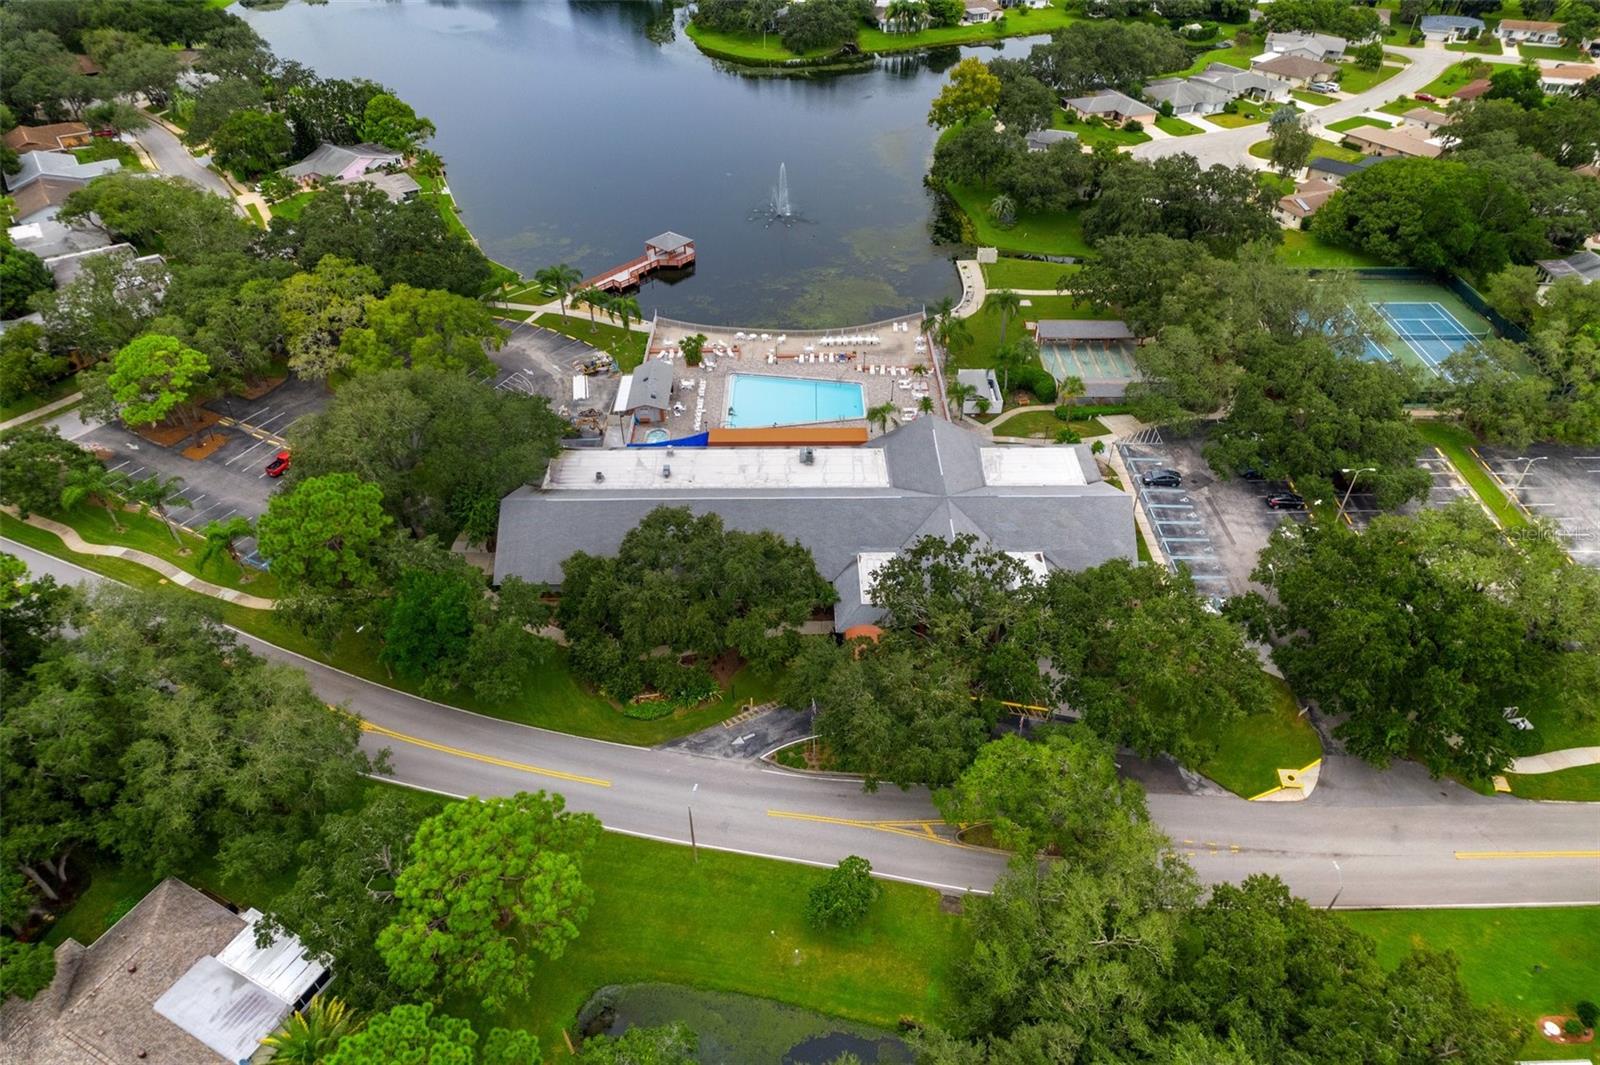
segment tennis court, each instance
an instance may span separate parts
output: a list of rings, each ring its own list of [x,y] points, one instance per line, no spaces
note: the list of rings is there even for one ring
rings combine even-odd
[[[1376,361],[1398,361],[1415,367],[1435,376],[1442,375],[1441,364],[1453,354],[1492,337],[1494,333],[1488,321],[1468,307],[1462,299],[1445,287],[1428,282],[1406,281],[1359,282],[1363,296],[1386,326],[1385,335],[1367,337],[1364,357]]]

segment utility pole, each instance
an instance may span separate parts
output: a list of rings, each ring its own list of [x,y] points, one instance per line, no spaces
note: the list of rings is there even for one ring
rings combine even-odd
[[[1345,516],[1345,507],[1361,472],[1377,472],[1375,466],[1356,469],[1342,468],[1340,472],[1346,474],[1353,474],[1344,495],[1339,504],[1339,511],[1341,516]]]
[[[1520,489],[1533,464],[1537,462],[1546,460],[1549,456],[1538,456],[1532,457],[1520,456],[1512,461],[1523,462],[1524,464],[1523,468],[1516,483],[1512,487],[1514,492]]]
[[[689,831],[691,838],[691,848],[694,862],[697,864],[698,860],[698,852],[694,826],[692,806],[688,808]]]
[[[1332,864],[1338,875],[1338,886],[1336,891],[1329,903],[1326,909],[1331,911],[1343,891],[1343,887],[1342,870],[1337,860],[1332,860]]]

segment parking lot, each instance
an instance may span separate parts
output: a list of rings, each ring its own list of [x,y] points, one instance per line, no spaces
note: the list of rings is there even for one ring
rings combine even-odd
[[[202,459],[191,459],[182,454],[182,446],[162,447],[114,423],[92,426],[75,439],[107,456],[107,468],[139,482],[155,477],[178,478],[187,506],[167,508],[172,520],[197,533],[211,522],[238,516],[254,521],[265,510],[276,481],[266,475],[265,466],[285,444],[285,434],[294,423],[326,406],[328,395],[323,386],[292,378],[255,400],[225,396],[207,405],[224,419],[206,431],[223,435],[226,443]],[[264,567],[252,538],[240,541],[241,555],[247,563]]]
[[[504,346],[490,355],[497,369],[493,384],[498,389],[545,397],[554,411],[576,414],[585,409],[596,409],[608,413],[619,386],[615,375],[595,375],[587,378],[590,394],[587,400],[575,401],[571,381],[585,361],[607,356],[584,342],[537,326],[521,323],[516,326]]]
[[[1285,487],[1277,484],[1233,478],[1223,481],[1215,476],[1201,454],[1202,439],[1165,440],[1151,434],[1145,442],[1118,444],[1132,477],[1139,504],[1155,531],[1162,550],[1173,563],[1187,565],[1201,595],[1226,597],[1257,589],[1249,579],[1258,555],[1274,530],[1285,521],[1304,521],[1303,512],[1276,511],[1264,505],[1266,496]],[[1167,466],[1183,473],[1183,486],[1177,489],[1148,487],[1139,482],[1140,473]]]
[[[1480,449],[1479,456],[1507,494],[1515,498],[1530,516],[1549,522],[1575,561],[1600,567],[1600,450],[1536,445],[1519,452],[1489,448]]]
[[[1432,481],[1426,501],[1407,503],[1396,512],[1402,514],[1414,514],[1425,508],[1441,508],[1462,499],[1474,499],[1472,493],[1445,456],[1435,448],[1427,447],[1418,459],[1418,465],[1430,473]],[[1361,490],[1359,477],[1344,504],[1344,513],[1354,528],[1365,528],[1372,518],[1381,513],[1372,494]]]

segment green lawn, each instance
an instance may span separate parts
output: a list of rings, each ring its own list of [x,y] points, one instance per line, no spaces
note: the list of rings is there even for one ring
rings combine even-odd
[[[1108,144],[1119,147],[1134,145],[1151,141],[1149,134],[1141,131],[1134,131],[1081,121],[1063,109],[1057,108],[1052,123],[1052,128],[1070,131],[1077,135],[1080,143],[1092,149],[1098,144]]]
[[[1494,55],[1501,55],[1503,50],[1500,40],[1492,34],[1483,33],[1476,40],[1452,42],[1445,45],[1446,50],[1454,52]]]
[[[1322,93],[1297,89],[1291,91],[1290,96],[1301,102],[1316,106],[1331,104],[1336,102],[1336,98]]]
[[[107,160],[117,160],[124,170],[143,171],[145,168],[136,152],[127,144],[117,139],[95,137],[90,144],[79,148],[71,149],[71,153],[79,162],[88,163]]]
[[[1311,153],[1311,159],[1320,157],[1349,162],[1358,162],[1365,158],[1365,154],[1342,143],[1334,143],[1319,138]]]
[[[1173,136],[1187,136],[1202,133],[1202,129],[1176,117],[1168,116],[1158,116],[1155,123],[1157,128]]]
[[[201,567],[196,560],[203,543],[202,537],[178,529],[176,544],[168,526],[153,513],[142,515],[136,511],[124,512],[117,517],[123,529],[114,529],[110,514],[101,506],[82,503],[71,512],[45,516],[71,526],[90,543],[130,547],[154,555],[189,573],[216,584],[266,598],[275,598],[277,594],[276,580],[273,575],[240,565],[223,554]]]
[[[1483,60],[1467,60],[1454,64],[1448,68],[1437,78],[1417,91],[1442,99],[1447,98],[1463,86],[1474,79],[1469,68],[1482,64]]]
[[[1340,83],[1341,90],[1351,93],[1363,92],[1389,79],[1400,71],[1401,65],[1387,63],[1375,71],[1362,70],[1351,64],[1346,64],[1341,68]]]
[[[1004,18],[995,23],[932,28],[914,33],[888,33],[871,26],[864,26],[858,35],[858,45],[863,52],[876,53],[904,51],[931,47],[981,43],[1007,37],[1050,33],[1082,19],[1083,15],[1073,13],[1062,0],[1054,0],[1051,7],[1037,11],[1024,8],[1014,8],[1007,11]]]
[[[1142,530],[1136,523],[1134,528],[1136,540],[1136,559],[1141,562],[1152,562],[1153,558],[1143,534]]]
[[[1287,265],[1305,269],[1355,268],[1382,265],[1380,261],[1365,253],[1351,250],[1325,243],[1308,231],[1295,229],[1284,229],[1283,242],[1277,251],[1277,258]]]
[[[1505,528],[1524,526],[1527,520],[1521,510],[1513,504],[1470,450],[1477,442],[1472,434],[1452,423],[1429,419],[1418,419],[1415,424],[1424,441],[1440,450]]]
[[[58,399],[71,394],[77,390],[78,384],[76,373],[72,373],[50,384],[41,392],[25,396],[0,406],[0,421],[5,421],[20,416]]]
[[[1324,127],[1335,132],[1343,133],[1361,127],[1393,128],[1394,123],[1363,115],[1359,115],[1328,124]]]
[[[1057,281],[1067,269],[1067,264],[1023,259],[1001,257],[997,262],[981,266],[988,289],[1008,288],[1021,290],[1040,289],[1055,289]]]
[[[1530,1027],[1544,1014],[1570,1014],[1577,999],[1595,999],[1600,985],[1600,952],[1593,949],[1600,940],[1600,907],[1564,907],[1554,908],[1462,909],[1346,911],[1340,915],[1353,926],[1375,939],[1380,961],[1393,967],[1413,945],[1452,950],[1461,961],[1461,981],[1472,998],[1481,1003],[1502,1005]],[[1521,1057],[1585,1059],[1594,1047],[1558,1047],[1531,1033]]]
[[[253,202],[247,202],[245,205],[247,212],[253,223],[259,228],[263,229],[267,228],[267,220],[263,215],[259,206]]]
[[[751,994],[890,1029],[904,1015],[927,1022],[941,1019],[951,996],[950,973],[966,933],[964,919],[942,913],[937,892],[890,881],[862,927],[849,933],[816,933],[802,919],[807,893],[824,877],[823,869],[701,849],[697,863],[688,848],[607,833],[584,862],[584,879],[595,888],[595,900],[578,938],[559,962],[542,965],[530,996],[490,1015],[475,1003],[447,1003],[447,1008],[480,1022],[532,1028],[549,1055],[562,1045],[561,1028],[570,1026],[580,1005],[597,989],[609,984],[659,980],[703,989]]]
[[[1505,774],[1514,796],[1531,800],[1548,800],[1600,802],[1600,765],[1589,765],[1543,774]]]
[[[587,317],[570,314],[546,313],[538,316],[534,321],[540,326],[580,340],[612,355],[624,373],[630,371],[643,361],[648,334],[631,329],[625,330],[615,325],[607,324],[598,314],[594,323]]]
[[[733,60],[760,63],[779,63],[798,58],[815,58],[827,55],[830,49],[820,49],[798,54],[791,52],[783,46],[777,35],[722,33],[705,29],[691,21],[686,28],[686,34],[702,51],[714,56]]]
[[[1515,746],[1516,754],[1522,755],[1587,746],[1600,746],[1600,694],[1577,673],[1560,667],[1542,672],[1539,689],[1521,703],[1522,712],[1536,725],[1532,731],[1519,733]]]
[[[966,319],[970,340],[956,339],[951,344],[951,365],[957,368],[975,368],[992,366],[1000,340],[1000,317],[992,302],[988,302],[976,314]],[[1007,342],[1025,332],[1025,322],[1049,318],[1092,318],[1097,316],[1091,307],[1066,296],[1026,296],[1030,302],[1008,321],[1006,333]]]
[[[1234,793],[1248,799],[1280,785],[1276,769],[1301,769],[1322,756],[1321,744],[1316,731],[1302,714],[1286,682],[1268,675],[1273,695],[1273,702],[1262,711],[1223,725],[1209,724],[1197,736],[1212,752],[1192,767]]]
[[[307,204],[315,195],[315,190],[306,190],[288,197],[270,206],[273,217],[283,217],[292,221],[298,219]]]
[[[1212,49],[1201,52],[1188,67],[1171,73],[1178,76],[1184,76],[1198,73],[1215,62],[1249,70],[1251,59],[1263,51],[1260,43],[1248,45],[1234,45],[1224,49]]]
[[[1270,115],[1270,109],[1251,101],[1240,100],[1236,112],[1219,112],[1207,116],[1208,120],[1216,125],[1228,128],[1235,128],[1264,123]]]
[[[1524,57],[1530,57],[1536,60],[1546,60],[1585,63],[1590,63],[1594,60],[1584,51],[1576,47],[1558,47],[1527,45],[1521,45],[1518,53]]]
[[[1070,428],[1083,437],[1102,436],[1110,432],[1098,419],[1091,419],[1063,421],[1056,417],[1053,410],[1030,410],[1007,417],[998,418],[989,423],[992,433],[997,436],[1052,440],[1061,428]]]
[[[975,186],[949,185],[948,191],[970,220],[973,240],[977,245],[1021,252],[1079,257],[1088,257],[1094,254],[1083,238],[1080,211],[1056,212],[1019,212],[1013,225],[1003,229],[988,216],[987,207],[996,194],[994,190]]]
[[[567,668],[564,652],[558,650],[547,661],[526,667],[521,695],[510,705],[482,701],[460,690],[444,702],[487,715],[564,732],[628,744],[648,746],[691,733],[732,715],[750,700],[765,702],[772,696],[776,681],[748,670],[734,676],[732,687],[720,701],[649,722],[626,717],[615,705],[584,687]],[[367,637],[346,635],[330,653],[270,613],[212,599],[207,600],[226,624],[304,656],[334,666],[371,681],[420,695],[420,686],[393,675],[378,659],[378,645]],[[199,595],[176,588],[149,568],[122,559],[80,554],[68,550],[56,536],[0,512],[0,535],[122,582],[141,588],[164,587],[182,595]]]

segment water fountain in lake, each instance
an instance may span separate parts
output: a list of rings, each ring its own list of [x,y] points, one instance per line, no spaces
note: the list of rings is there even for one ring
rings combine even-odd
[[[780,163],[777,184],[771,188],[768,203],[764,208],[757,208],[751,212],[751,220],[761,220],[767,228],[777,223],[786,227],[806,220],[795,211],[790,196],[786,172],[786,164]]]

